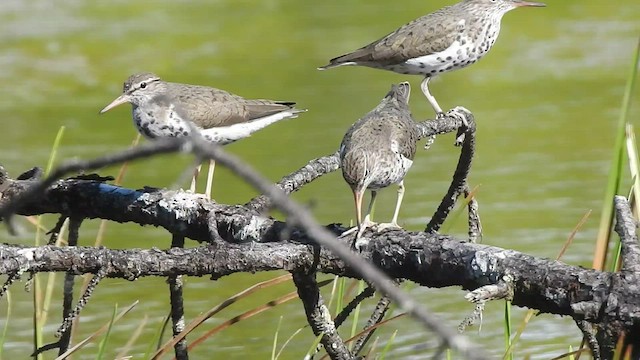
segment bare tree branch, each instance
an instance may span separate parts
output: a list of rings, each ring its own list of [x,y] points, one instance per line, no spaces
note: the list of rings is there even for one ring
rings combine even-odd
[[[310,273],[301,272],[293,272],[293,280],[297,289],[299,297],[303,303],[305,310],[306,316],[315,336],[321,336],[320,341],[326,351],[333,360],[346,360],[353,359],[352,355],[349,351],[338,333],[337,328],[331,317],[329,310],[324,303],[317,284],[314,271]]]

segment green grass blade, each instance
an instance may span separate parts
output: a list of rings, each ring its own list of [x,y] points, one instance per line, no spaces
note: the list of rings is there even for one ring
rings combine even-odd
[[[275,333],[272,347],[271,360],[275,360],[276,355],[276,351],[278,340],[278,335],[281,328],[283,317],[284,316],[280,316]]]
[[[640,38],[639,38],[634,57],[632,62],[623,97],[620,114],[618,121],[617,132],[612,159],[612,167],[610,171],[606,189],[599,229],[596,241],[596,250],[594,255],[593,268],[602,270],[605,265],[613,218],[613,197],[618,193],[619,189],[623,165],[625,130],[625,123],[626,123],[637,77],[637,70],[640,59]]]
[[[47,322],[48,315],[50,311],[53,294],[55,283],[56,275],[55,271],[48,274],[46,284],[44,299],[42,307],[42,315],[40,321],[42,324],[46,324]],[[56,246],[60,246],[61,239],[63,239],[69,223],[67,218],[60,230],[59,234],[58,239],[55,244]]]
[[[163,334],[166,328],[167,328],[166,324],[168,324],[170,318],[170,314],[168,314],[159,325],[154,335],[148,345],[144,355],[143,359],[150,359],[152,355],[160,348],[163,342],[162,340]]]
[[[69,358],[69,356],[88,344],[90,342],[94,340],[98,336],[103,333],[115,323],[118,321],[134,308],[136,307],[139,302],[137,300],[128,307],[124,309],[114,318],[108,323],[104,325],[92,334],[86,338],[76,344],[76,345],[69,349],[64,353],[58,356],[55,360],[63,360]]]
[[[315,354],[318,347],[320,343],[321,339],[323,335],[321,334],[317,336],[309,349],[306,354],[304,358],[306,359],[310,358],[313,354]]]
[[[337,289],[335,300],[335,314],[339,313],[342,309],[344,305],[343,306],[343,302],[345,294],[346,283],[347,279],[345,278],[340,278]]]
[[[119,353],[115,357],[115,359],[120,359],[124,360],[128,358],[133,358],[131,357],[127,357],[133,346],[139,339],[146,327],[148,320],[148,316],[149,315],[145,314],[142,320],[139,324],[135,330],[130,336],[127,342],[124,346],[119,349]]]
[[[116,303],[115,305],[112,312],[112,316],[108,324],[107,330],[104,337],[101,340],[99,344],[97,353],[96,358],[98,360],[103,360],[106,347],[106,345],[110,337],[111,332],[116,316],[118,307]]]
[[[632,187],[628,199],[636,215],[640,213],[640,162],[637,147],[637,143],[633,125],[627,122],[626,127],[626,143],[627,155],[630,173],[632,180]]]
[[[11,315],[11,306],[12,304],[11,299],[11,295],[10,290],[7,289],[5,297],[6,297],[7,301],[7,307],[5,324],[0,339],[0,359],[2,359],[2,354],[4,347],[5,342],[7,333],[9,327]]]
[[[352,324],[351,331],[351,336],[354,336],[357,331],[359,319],[359,315],[361,310],[361,301],[356,307],[355,311],[354,311]],[[360,279],[358,286],[358,294],[363,292],[365,287],[365,282],[361,280]],[[350,345],[350,349],[352,348]]]
[[[55,162],[55,160],[57,156],[58,148],[59,148],[64,134],[65,128],[64,126],[61,126],[58,131],[55,138],[46,168],[45,169],[45,175],[48,175],[51,171]]]
[[[306,325],[296,330],[284,343],[279,351],[276,355],[275,359],[278,360],[286,347],[296,335],[297,335],[303,330],[308,327],[310,326],[308,325]]]
[[[34,349],[40,348],[43,344],[42,332],[45,325],[46,315],[44,309],[49,307],[44,301],[42,297],[42,291],[38,273],[33,276],[33,304],[34,308],[33,317],[33,325],[34,332],[33,336],[34,344]],[[59,129],[55,138],[45,171],[45,176],[50,173],[56,158],[58,149],[62,140],[65,128],[63,125]],[[36,247],[40,246],[40,239],[42,238],[41,223],[41,216],[37,216],[36,221],[36,229],[35,240],[34,242]],[[42,359],[40,353],[35,359]],[[50,281],[55,281],[55,276],[52,280],[49,276]]]
[[[387,342],[381,353],[379,358],[380,360],[384,360],[385,357],[389,350],[390,350],[393,343],[397,334],[397,330],[395,330],[388,341]]]
[[[505,351],[511,348],[512,331],[511,312],[511,301],[505,301],[504,316],[504,325],[505,347]],[[512,360],[514,359],[513,352],[509,352],[507,359]]]

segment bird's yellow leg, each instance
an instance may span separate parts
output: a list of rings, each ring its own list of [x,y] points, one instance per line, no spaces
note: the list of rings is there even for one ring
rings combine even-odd
[[[398,185],[396,206],[393,217],[391,223],[383,223],[377,224],[376,229],[377,231],[381,231],[387,229],[398,229],[402,228],[397,224],[397,221],[401,205],[404,196],[405,188],[402,180]]]
[[[215,169],[215,160],[210,160],[209,163],[208,173],[206,186],[205,191],[205,195],[207,199],[211,199],[212,188],[214,171]]]
[[[429,83],[431,78],[429,77],[425,77],[421,83],[421,89],[427,99],[433,108],[437,115],[439,117],[443,115],[443,112],[441,108],[437,102],[435,98],[430,92],[428,86]]]
[[[190,191],[195,194],[197,186],[197,178],[199,175],[201,168],[202,164],[199,164],[194,171],[190,187]]]

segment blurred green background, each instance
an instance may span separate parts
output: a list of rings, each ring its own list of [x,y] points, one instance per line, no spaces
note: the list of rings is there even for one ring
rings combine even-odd
[[[90,158],[128,147],[136,134],[126,105],[99,117],[98,111],[120,93],[122,83],[132,72],[152,71],[169,81],[208,85],[246,96],[296,101],[310,111],[294,120],[281,122],[227,147],[274,181],[304,165],[308,160],[335,152],[347,128],[380,101],[392,83],[408,80],[414,87],[411,105],[415,119],[433,118],[432,110],[418,89],[420,78],[365,68],[346,67],[324,72],[315,70],[331,58],[365,45],[417,17],[451,3],[443,0],[398,2],[326,0],[321,2],[284,0],[246,1],[95,1],[3,0],[0,4],[0,138],[0,163],[14,176],[35,165],[45,166],[55,134],[61,126],[67,127],[58,159]],[[589,209],[595,210],[563,259],[573,265],[590,266],[622,94],[640,27],[640,4],[637,0],[589,1],[548,1],[548,8],[520,9],[506,15],[499,41],[483,60],[469,68],[447,74],[432,82],[431,89],[444,109],[462,105],[474,112],[478,125],[478,148],[471,175],[471,186],[480,186],[478,196],[484,228],[484,243],[544,257],[554,257],[577,222]],[[129,354],[139,359],[169,307],[165,279],[146,279],[133,283],[109,279],[99,286],[83,314],[78,338],[84,338],[109,319],[115,302],[122,307],[138,299],[142,304],[115,327],[109,356],[113,357],[145,315],[150,318],[143,337]],[[405,183],[407,191],[399,222],[409,230],[422,230],[447,188],[459,154],[450,135],[440,137],[428,152],[420,149]],[[301,304],[295,301],[229,328],[192,352],[192,358],[269,358],[279,317],[283,316],[280,340],[306,324]],[[542,314],[531,322],[515,353],[543,360],[580,345],[580,333],[570,320]],[[351,221],[354,211],[350,192],[338,171],[321,178],[292,197],[310,206],[320,223]],[[185,279],[185,306],[188,320],[242,289],[275,274],[237,275],[214,282],[204,278]],[[194,160],[175,154],[131,165],[123,186],[175,187],[181,174]],[[12,288],[13,306],[8,338],[3,353],[7,358],[25,358],[31,350],[31,296],[18,285]],[[459,288],[437,289],[416,288],[410,291],[453,329],[472,310]],[[109,224],[104,245],[114,248],[168,248],[171,238],[164,230],[128,224]],[[382,344],[395,329],[401,329],[389,358],[423,358],[438,343],[408,318],[382,329]],[[470,331],[466,334],[495,356],[502,354],[502,302],[488,304],[481,332]],[[223,168],[217,168],[213,197],[221,203],[244,203],[256,193]],[[294,289],[290,284],[273,288],[224,312],[203,327],[207,329],[249,308]],[[308,327],[293,339],[282,358],[299,360],[314,340]],[[376,214],[380,221],[391,217],[396,192],[391,190],[381,193]],[[33,244],[34,229],[20,218],[21,235],[12,238],[3,229],[2,242]],[[86,221],[81,230],[81,245],[94,244],[98,221]],[[52,342],[62,301],[55,301],[44,337]],[[466,232],[462,219],[445,231],[464,237]],[[640,114],[637,91],[630,118],[637,119]],[[526,310],[514,309],[514,321],[517,325]],[[93,359],[92,347],[75,358]],[[50,228],[57,219],[45,216],[44,223]],[[6,317],[6,301],[0,307],[0,320]],[[118,168],[107,168],[100,173],[116,175]]]

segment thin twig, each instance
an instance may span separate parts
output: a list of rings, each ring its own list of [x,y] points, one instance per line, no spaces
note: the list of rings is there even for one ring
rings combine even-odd
[[[183,283],[181,275],[171,275],[168,280],[170,294],[171,312],[172,326],[173,336],[176,336],[184,330],[185,326],[185,322],[183,298]],[[188,354],[187,341],[186,336],[174,345],[174,352],[177,360],[186,360],[189,358]],[[171,248],[183,248],[185,241],[184,236],[180,236],[173,234]]]
[[[367,298],[371,297],[375,293],[375,289],[369,286],[366,288],[349,302],[349,304],[343,308],[341,312],[335,317],[334,321],[336,327],[340,327],[342,324],[348,317],[353,310],[363,301]]]
[[[358,338],[352,349],[354,354],[357,355],[361,352],[366,344],[374,334],[377,328],[374,326],[382,321],[391,303],[390,298],[386,296],[382,296],[378,302],[373,312],[364,327],[364,329],[372,329],[362,336]]]
[[[446,113],[448,117],[458,117],[460,124],[460,129],[464,129],[464,139],[462,144],[460,157],[450,186],[446,194],[443,198],[438,208],[425,228],[425,232],[430,233],[437,233],[440,228],[453,208],[459,196],[468,189],[467,184],[467,179],[470,169],[475,147],[475,121],[472,114],[467,110],[461,107],[458,107]]]
[[[70,317],[72,313],[73,293],[75,275],[70,272],[66,272],[65,275],[63,289],[63,298],[62,321]],[[68,246],[77,246],[79,239],[79,230],[83,220],[82,218],[75,216],[71,216],[69,219],[69,225]],[[68,324],[70,324],[69,328],[62,332],[59,341],[59,351],[58,355],[65,353],[68,349],[71,338],[72,328],[73,321]],[[64,217],[62,217],[58,220],[64,222]],[[58,228],[56,232],[60,231]]]

